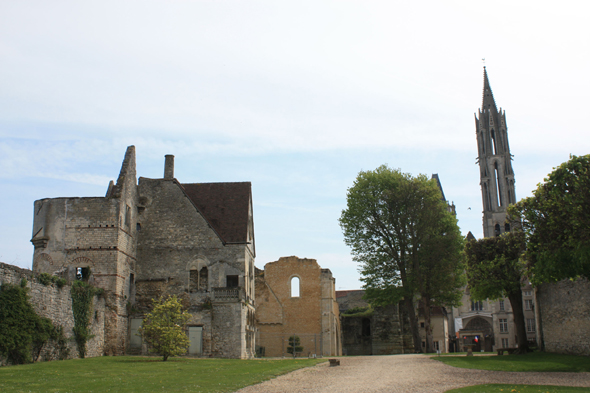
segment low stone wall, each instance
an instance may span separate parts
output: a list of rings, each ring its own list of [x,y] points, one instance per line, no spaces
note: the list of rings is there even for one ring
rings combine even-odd
[[[55,284],[46,286],[40,283],[31,270],[21,268],[11,265],[0,263],[0,284],[10,284],[19,285],[22,279],[26,279],[29,290],[30,301],[34,309],[39,316],[49,318],[57,326],[62,326],[69,350],[69,358],[79,358],[73,335],[74,320],[72,309],[71,289],[68,285],[58,288]],[[105,303],[104,299],[95,297],[94,301],[91,328],[91,332],[94,337],[87,342],[87,357],[103,356],[104,348],[104,327]],[[58,355],[56,350],[47,346],[42,350],[39,360],[56,360]]]
[[[537,290],[537,305],[540,317],[540,327],[542,331],[542,338],[545,351],[565,354],[590,355],[590,282],[586,279],[579,279],[575,281],[565,280],[555,283],[549,283],[540,285]]]

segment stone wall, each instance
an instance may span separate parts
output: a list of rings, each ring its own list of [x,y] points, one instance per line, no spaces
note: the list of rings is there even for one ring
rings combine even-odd
[[[540,328],[542,332],[541,338],[545,351],[565,354],[590,355],[590,282],[586,279],[579,279],[575,281],[565,280],[555,283],[548,283],[538,286],[536,294]]]
[[[341,354],[340,331],[340,323],[337,305],[335,301],[334,280],[330,271],[319,266],[315,259],[292,257],[281,257],[278,261],[267,263],[263,272],[259,271],[256,278],[256,291],[257,307],[256,311],[257,341],[261,355],[270,357],[281,356],[290,356],[287,352],[289,336],[298,336],[305,355],[332,356]]]
[[[69,285],[59,288],[54,285],[44,285],[40,283],[32,271],[7,264],[0,263],[0,285],[5,284],[19,285],[24,277],[28,282],[30,301],[35,311],[39,316],[49,318],[57,326],[62,326],[69,350],[69,358],[78,358],[78,352],[73,337],[74,318],[73,318],[71,294]],[[105,337],[105,302],[103,298],[95,297],[93,305],[94,311],[91,326],[91,334],[95,336],[87,344],[87,357],[102,356],[104,351]],[[39,360],[55,360],[59,353],[47,343],[40,356]]]

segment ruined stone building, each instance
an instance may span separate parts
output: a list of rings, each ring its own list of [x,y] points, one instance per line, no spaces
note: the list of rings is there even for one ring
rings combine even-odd
[[[497,108],[488,79],[487,71],[484,66],[484,80],[482,106],[479,112],[479,117],[475,116],[478,151],[478,159],[483,210],[483,227],[484,237],[498,236],[503,233],[512,231],[511,225],[507,220],[507,206],[516,202],[514,173],[512,167],[512,156],[510,152],[505,111]],[[461,306],[452,310],[453,314],[451,332],[455,334],[455,345],[458,350],[464,350],[464,344],[474,345],[473,351],[489,351],[516,346],[516,329],[509,299],[500,299],[496,301],[473,301],[469,295],[469,289],[465,288]],[[534,312],[534,294],[532,286],[528,285],[523,288],[523,306],[528,340],[533,343],[536,339],[536,322]],[[467,239],[475,239],[470,231]]]
[[[110,355],[145,352],[145,347],[136,333],[143,316],[149,309],[153,298],[170,295],[180,296],[192,315],[188,328],[191,355],[236,358],[254,357],[255,302],[254,275],[255,250],[251,186],[250,182],[234,183],[180,183],[174,176],[174,156],[166,156],[163,179],[136,178],[135,147],[130,145],[127,150],[117,182],[111,182],[104,197],[40,199],[34,203],[33,242],[34,246],[33,271],[39,273],[61,274],[72,280],[76,278],[86,280],[105,291],[104,341],[102,353]]]
[[[342,354],[340,322],[338,305],[336,301],[335,279],[329,269],[322,269],[315,259],[304,259],[293,256],[289,257],[281,257],[278,261],[267,263],[262,270],[257,270],[256,279],[256,295],[257,303],[256,318],[258,355],[269,357],[292,356],[289,346],[290,337],[298,337],[301,349],[298,356],[337,356]]]

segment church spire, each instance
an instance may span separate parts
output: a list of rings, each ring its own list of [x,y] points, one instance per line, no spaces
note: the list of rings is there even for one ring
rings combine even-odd
[[[488,78],[486,67],[484,65],[484,85],[483,90],[482,107],[482,111],[489,110],[493,109],[496,113],[497,111],[495,102]]]
[[[507,216],[506,209],[509,204],[516,203],[514,173],[512,167],[512,158],[509,147],[505,112],[497,109],[493,96],[485,66],[484,67],[484,82],[482,107],[476,115],[476,134],[478,146],[478,162],[480,169],[480,182],[482,194],[484,237],[496,236],[500,234],[511,230],[510,225],[506,220]]]

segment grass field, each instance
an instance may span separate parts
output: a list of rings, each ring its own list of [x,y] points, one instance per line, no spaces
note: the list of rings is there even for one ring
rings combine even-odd
[[[590,372],[590,357],[585,356],[563,355],[540,352],[533,352],[525,355],[483,356],[441,357],[435,356],[431,358],[455,367],[499,371],[528,372]]]
[[[497,384],[491,384],[487,385],[481,385],[449,390],[445,393],[571,393],[588,392],[589,388],[575,387],[547,386],[539,385],[519,385]]]
[[[325,360],[317,359],[246,360],[230,359],[202,359],[172,358],[163,363],[161,358],[124,356],[120,357],[101,357],[61,361],[43,362],[28,365],[4,367],[0,368],[0,392],[164,392],[168,391],[181,392],[232,392],[242,387],[261,382],[297,369],[314,365]]]

